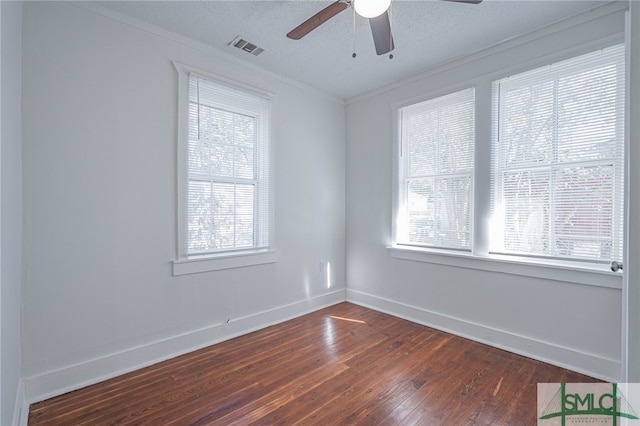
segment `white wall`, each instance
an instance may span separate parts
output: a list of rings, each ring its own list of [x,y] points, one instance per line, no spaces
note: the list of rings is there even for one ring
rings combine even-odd
[[[32,401],[87,383],[333,303],[344,300],[345,271],[345,104],[241,63],[213,50],[155,29],[141,30],[120,20],[98,14],[96,7],[48,2],[26,3],[23,24],[25,278],[24,283],[23,361],[27,399]],[[276,239],[280,257],[278,263],[173,277],[170,264],[176,255],[176,201],[177,75],[172,59],[276,94],[274,131],[276,206]],[[320,272],[320,260],[330,261],[334,284],[328,289]]]
[[[628,38],[630,42],[630,61],[629,74],[632,76],[629,81],[630,91],[629,102],[629,142],[628,153],[631,164],[636,166],[629,169],[628,208],[630,212],[628,219],[628,246],[626,263],[625,267],[628,278],[626,298],[628,318],[627,328],[628,336],[628,345],[625,349],[625,359],[628,364],[626,382],[640,382],[640,264],[638,260],[640,256],[640,166],[640,112],[640,3],[636,1],[630,1],[630,32]]]
[[[0,393],[1,397],[0,412],[0,424],[5,425],[15,424],[22,404],[20,380],[21,376],[21,343],[20,339],[21,323],[22,246],[22,139],[21,116],[21,36],[22,4],[18,2],[0,2],[1,31],[0,88],[1,97],[0,118],[0,300]]]
[[[622,279],[608,274],[582,275],[590,284],[575,281],[573,272],[560,271],[549,274],[543,270],[514,268],[497,262],[458,260],[440,256],[456,266],[394,258],[386,247],[391,243],[393,154],[394,150],[393,105],[431,95],[439,95],[473,85],[478,87],[477,100],[485,104],[476,113],[487,121],[490,109],[488,86],[492,80],[599,46],[598,39],[622,37],[624,30],[624,4],[612,4],[602,9],[550,27],[429,71],[421,76],[351,101],[347,104],[347,266],[348,299],[481,341],[603,378],[619,380],[621,376]],[[487,157],[489,130],[485,125],[479,135],[481,147],[478,154]],[[489,183],[475,182],[486,187]],[[598,285],[601,279],[606,286]]]

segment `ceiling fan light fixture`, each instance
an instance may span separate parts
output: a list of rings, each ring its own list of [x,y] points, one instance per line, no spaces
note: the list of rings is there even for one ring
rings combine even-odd
[[[356,12],[361,16],[365,18],[374,18],[384,13],[390,6],[392,0],[353,0],[353,6]]]

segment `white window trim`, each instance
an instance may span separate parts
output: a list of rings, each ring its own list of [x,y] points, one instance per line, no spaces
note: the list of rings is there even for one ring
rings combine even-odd
[[[387,247],[392,258],[484,271],[503,273],[511,275],[538,278],[563,282],[617,289],[622,289],[623,274],[611,272],[607,265],[582,262],[546,262],[542,260],[524,258],[513,256],[487,255],[481,256],[465,252],[451,252],[444,250],[424,249],[415,247],[391,245]]]
[[[390,105],[393,115],[393,122],[392,209],[391,240],[386,246],[391,258],[449,266],[564,282],[616,289],[622,289],[624,276],[621,272],[612,272],[608,264],[577,261],[566,261],[511,255],[489,254],[489,233],[488,222],[490,215],[489,193],[490,189],[490,155],[492,122],[491,107],[491,85],[494,80],[583,54],[626,41],[621,33],[548,55],[541,56],[525,63],[520,63],[462,82],[455,83]],[[438,249],[397,244],[396,223],[398,219],[400,197],[398,184],[399,170],[400,128],[399,109],[422,101],[462,90],[474,86],[476,94],[476,146],[474,184],[473,235],[471,252],[458,250]],[[629,157],[625,157],[625,170],[628,170]],[[624,211],[625,223],[628,212]],[[482,98],[486,98],[487,103],[482,102]],[[628,133],[626,139],[628,144]]]
[[[196,256],[173,261],[173,267],[172,272],[174,276],[206,272],[219,270],[252,266],[277,262],[279,259],[279,252],[275,250],[264,250],[260,252],[252,250],[245,253],[222,254],[214,256],[209,255],[205,256]]]
[[[232,251],[203,255],[187,256],[184,250],[187,233],[185,227],[186,222],[184,215],[186,210],[182,206],[186,204],[187,168],[188,111],[189,93],[189,74],[194,73],[206,78],[270,98],[274,104],[276,98],[275,94],[232,80],[221,77],[201,69],[173,61],[178,74],[178,108],[177,163],[176,167],[177,177],[177,220],[176,227],[177,235],[176,258],[172,262],[172,275],[176,276],[272,263],[278,262],[279,253],[275,248],[275,233],[272,231],[273,239],[269,248],[264,248]],[[273,206],[271,206],[270,221],[271,230],[274,226]],[[273,164],[273,149],[268,153],[271,157],[269,164]],[[272,178],[270,184],[273,192]]]

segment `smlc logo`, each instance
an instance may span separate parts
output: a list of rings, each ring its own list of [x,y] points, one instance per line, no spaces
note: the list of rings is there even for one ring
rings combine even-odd
[[[626,395],[631,395],[633,403],[637,405],[637,399],[640,395],[637,384],[593,383],[539,383],[538,388],[538,424],[546,426],[573,424],[624,425],[628,424],[640,425],[640,419]]]

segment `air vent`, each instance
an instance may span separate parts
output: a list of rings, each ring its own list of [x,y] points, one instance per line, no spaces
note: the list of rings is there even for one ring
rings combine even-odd
[[[264,49],[259,47],[254,44],[249,42],[241,37],[242,36],[238,36],[232,40],[228,45],[235,47],[244,51],[253,54],[255,57],[262,53]]]

